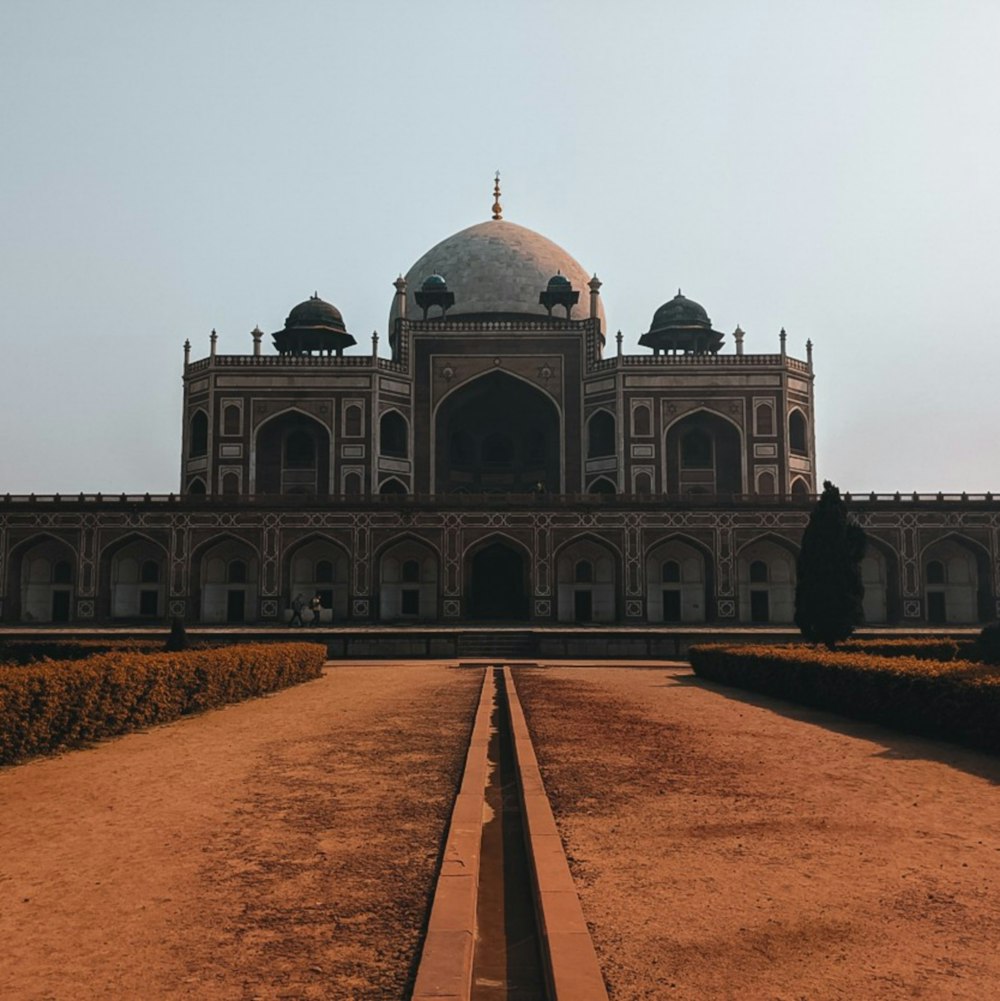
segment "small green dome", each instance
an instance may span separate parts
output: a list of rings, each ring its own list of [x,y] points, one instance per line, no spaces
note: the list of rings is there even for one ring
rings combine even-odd
[[[547,287],[551,288],[556,287],[569,287],[571,284],[569,280],[559,272],[548,280]]]
[[[445,278],[439,274],[435,273],[430,275],[423,280],[421,287],[423,290],[428,291],[445,288],[446,284]]]

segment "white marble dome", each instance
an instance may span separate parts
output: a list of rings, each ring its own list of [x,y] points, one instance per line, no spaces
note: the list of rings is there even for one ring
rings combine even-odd
[[[539,296],[554,275],[561,272],[581,294],[572,314],[573,320],[589,317],[590,274],[566,251],[545,237],[525,227],[503,220],[490,220],[466,228],[440,242],[423,255],[407,272],[407,316],[419,320],[423,311],[417,306],[414,296],[429,275],[442,275],[456,302],[447,312],[448,319],[476,314],[513,314],[547,316],[547,310],[539,302]],[[397,302],[394,296],[389,324],[390,331],[397,316]],[[599,298],[598,307],[603,330],[604,322],[603,305]],[[437,318],[439,310],[433,309],[428,319]],[[559,308],[554,315],[563,316]]]

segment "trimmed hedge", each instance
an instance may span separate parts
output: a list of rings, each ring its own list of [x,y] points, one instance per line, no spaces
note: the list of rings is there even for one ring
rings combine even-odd
[[[123,639],[110,638],[89,640],[48,639],[40,640],[12,640],[0,641],[0,666],[11,664],[23,665],[48,660],[57,661],[78,660],[99,654],[118,652],[153,653],[164,651],[164,640],[159,638]]]
[[[938,638],[902,637],[891,638],[851,639],[839,645],[838,650],[890,657],[906,656],[924,660],[952,661],[959,657],[960,646],[958,641],[948,638]]]
[[[908,657],[886,657],[797,646],[732,645],[716,644],[692,646],[688,656],[696,674],[706,679],[930,737],[949,740],[994,753],[1000,753],[1000,670],[993,666],[966,661],[941,662]]]
[[[9,667],[0,673],[0,764],[7,764],[63,747],[78,745],[260,695],[320,676],[327,654],[325,645],[302,643],[246,644],[211,650],[148,654],[124,652],[95,655],[83,660],[40,663]]]

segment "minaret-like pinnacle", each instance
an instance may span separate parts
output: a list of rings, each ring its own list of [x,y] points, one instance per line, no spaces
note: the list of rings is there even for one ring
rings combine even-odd
[[[494,196],[494,202],[492,208],[492,220],[502,220],[502,207],[500,201],[500,173],[498,169],[495,175]]]

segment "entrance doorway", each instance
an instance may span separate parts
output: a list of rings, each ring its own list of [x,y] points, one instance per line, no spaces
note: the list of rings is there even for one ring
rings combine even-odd
[[[752,623],[770,623],[769,592],[762,590],[754,590],[750,592],[750,619]]]
[[[232,624],[245,622],[245,592],[242,590],[229,590],[227,593],[227,603],[226,622]]]
[[[525,591],[525,575],[523,558],[518,552],[501,543],[494,543],[475,553],[471,565],[471,586],[469,598],[469,615],[475,619],[506,620],[522,620],[527,618],[527,597]]]
[[[593,593],[589,590],[577,590],[574,595],[574,617],[576,622],[591,622],[593,618]]]
[[[52,593],[52,603],[51,620],[54,622],[68,622],[70,618],[71,595],[69,590],[54,590]]]

